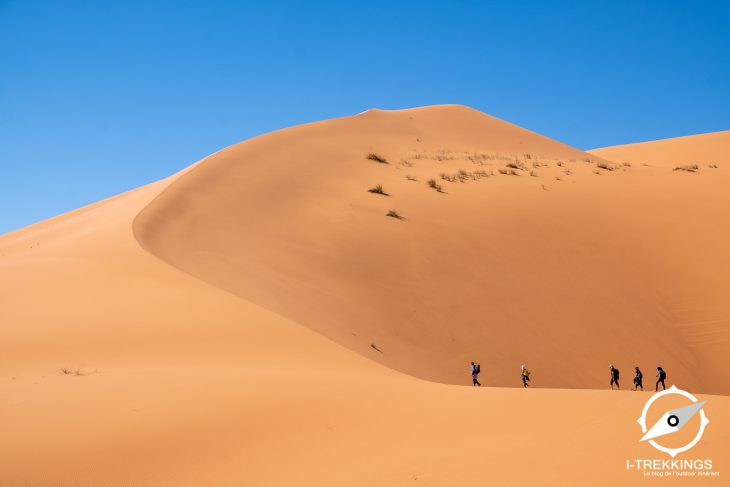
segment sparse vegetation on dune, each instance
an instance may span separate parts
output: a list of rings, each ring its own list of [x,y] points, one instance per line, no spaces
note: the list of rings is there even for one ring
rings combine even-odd
[[[387,212],[386,216],[391,217],[398,219],[403,219],[403,218],[396,210],[392,209]]]
[[[538,177],[538,173],[534,170],[531,170],[530,172],[530,176],[534,177]]]
[[[432,178],[427,181],[427,186],[431,188],[436,190],[438,192],[442,192],[442,187],[438,184],[436,180]]]
[[[478,180],[482,178],[489,177],[494,174],[483,170],[479,170],[472,172],[467,171],[461,168],[457,173],[454,174],[440,173],[440,178],[446,181],[451,182],[461,182],[463,183],[470,179],[473,180]]]
[[[507,163],[505,167],[517,170],[525,170],[524,164],[520,161],[519,160],[515,160],[514,162]]]
[[[716,164],[711,164],[710,163],[709,168],[718,168],[718,165]]]
[[[83,373],[80,369],[71,370],[73,369],[65,368],[60,368],[60,373],[64,375],[68,375],[83,376],[87,374]]]
[[[516,169],[512,168],[500,168],[498,171],[500,174],[507,175],[519,176],[519,172]]]
[[[379,184],[374,187],[369,189],[368,188],[368,192],[382,195],[389,195],[385,192],[384,191],[382,185]]]
[[[417,177],[409,175],[405,175],[406,179],[410,181],[416,181],[418,180]]]
[[[382,164],[388,164],[388,162],[386,158],[376,153],[368,153],[365,158]]]
[[[595,164],[598,168],[610,171],[613,171],[619,168],[615,165],[604,161],[600,161]]]
[[[699,166],[696,164],[691,164],[689,165],[685,165],[677,166],[673,168],[673,171],[699,172]]]

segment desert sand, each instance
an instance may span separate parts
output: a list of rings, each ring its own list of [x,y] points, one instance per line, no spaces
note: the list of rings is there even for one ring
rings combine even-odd
[[[627,458],[662,458],[644,442],[635,421],[650,393],[607,391],[609,362],[619,366],[627,390],[633,365],[642,365],[650,390],[653,366],[664,365],[671,383],[700,395],[712,424],[689,457],[713,459],[714,469],[727,474],[730,408],[726,355],[730,350],[730,251],[727,137],[715,143],[718,156],[705,157],[704,135],[672,140],[687,157],[676,164],[700,164],[698,172],[676,171],[663,154],[663,141],[583,152],[463,106],[439,106],[397,111],[372,110],[358,115],[280,130],[232,146],[167,179],[0,237],[0,418],[0,485],[178,486],[245,485],[639,485],[648,481],[624,466]],[[469,361],[481,362],[483,388],[470,387]],[[517,388],[521,362],[533,371],[533,389]],[[387,195],[367,192],[379,184]],[[702,480],[722,486],[723,477]],[[395,209],[402,219],[385,216]]]

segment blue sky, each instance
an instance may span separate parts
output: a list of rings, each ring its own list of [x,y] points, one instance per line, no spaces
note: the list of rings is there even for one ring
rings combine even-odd
[[[62,1],[0,0],[0,234],[164,177],[214,151],[238,141],[282,127],[359,112],[370,107],[399,108],[441,103],[465,104],[575,146],[586,148],[712,131],[730,129],[730,2],[620,1],[605,2],[507,1],[298,2],[194,1]]]

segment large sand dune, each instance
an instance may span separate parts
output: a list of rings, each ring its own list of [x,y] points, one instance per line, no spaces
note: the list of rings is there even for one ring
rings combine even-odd
[[[213,485],[605,485],[646,483],[638,472],[625,470],[625,459],[658,457],[640,438],[635,420],[649,393],[553,389],[534,390],[458,387],[419,379],[466,385],[466,361],[480,359],[486,385],[514,386],[521,361],[533,368],[535,387],[605,388],[609,360],[622,367],[626,388],[634,361],[649,370],[659,361],[670,371],[670,382],[697,392],[727,394],[728,290],[727,167],[688,173],[639,164],[615,167],[600,159],[463,107],[434,107],[396,112],[376,112],[274,132],[219,152],[177,176],[0,237],[0,486]],[[730,433],[730,399],[704,395],[712,423],[691,457],[713,459],[716,470],[727,470]],[[516,176],[498,173],[516,159],[527,168]],[[453,183],[438,177],[460,169],[473,174]],[[390,165],[364,159],[369,151],[385,156]],[[432,176],[443,186],[442,194],[424,184]],[[390,197],[366,192],[381,183]],[[406,219],[384,216],[393,207]]]
[[[443,106],[393,112],[371,111],[357,116],[291,128],[246,141],[214,155],[164,190],[135,220],[135,233],[145,248],[180,269],[315,330],[368,357],[417,377],[452,384],[464,384],[464,364],[477,359],[488,369],[487,384],[517,387],[516,372],[524,362],[534,368],[537,385],[549,387],[604,388],[608,364],[662,366],[672,370],[673,377],[702,392],[730,393],[730,372],[722,364],[730,343],[730,225],[730,196],[724,189],[730,180],[727,167],[688,175],[640,165],[608,165],[590,155],[462,106]],[[457,174],[460,169],[470,173],[485,170],[490,177],[465,177],[461,183],[441,180],[440,173]],[[498,173],[510,162],[526,166],[514,176]],[[384,156],[391,164],[381,164],[365,159],[370,151]],[[443,194],[425,185],[430,177],[439,181]],[[388,197],[366,192],[381,183]],[[398,210],[404,220],[384,217],[389,208]]]

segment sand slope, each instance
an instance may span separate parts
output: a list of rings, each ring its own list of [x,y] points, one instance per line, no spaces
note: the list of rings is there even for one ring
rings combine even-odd
[[[331,323],[304,326],[286,316],[319,317],[321,301],[296,310],[303,298],[320,298],[318,293],[295,296],[294,280],[313,288],[329,283],[297,274],[324,263],[322,258],[290,268],[272,267],[260,286],[281,292],[280,314],[247,287],[230,285],[264,275],[265,266],[276,263],[267,250],[292,266],[297,241],[310,258],[313,242],[335,240],[328,249],[341,264],[373,245],[372,261],[350,263],[349,274],[322,267],[326,279],[342,279],[342,288],[362,290],[353,282],[372,266],[372,274],[416,287],[413,293],[443,292],[449,300],[465,296],[446,311],[461,319],[460,306],[493,300],[493,295],[469,290],[484,271],[479,259],[461,263],[453,254],[481,245],[487,260],[493,245],[480,239],[486,226],[493,236],[515,231],[513,252],[489,257],[488,265],[512,266],[517,276],[493,271],[503,281],[517,280],[534,268],[544,278],[551,259],[564,266],[576,255],[586,260],[578,245],[557,239],[580,235],[573,227],[592,221],[580,210],[545,223],[560,230],[551,242],[547,229],[529,230],[532,212],[544,207],[557,214],[575,199],[605,192],[605,200],[632,173],[593,175],[593,163],[575,163],[575,182],[549,180],[547,174],[563,174],[559,166],[540,167],[541,178],[497,176],[466,183],[444,183],[445,195],[425,187],[422,179],[449,161],[414,162],[420,180],[399,187],[413,199],[397,198],[407,219],[401,222],[382,215],[391,205],[373,201],[357,180],[332,185],[357,188],[353,203],[364,215],[340,223],[350,233],[340,234],[334,225],[303,229],[320,218],[306,219],[310,206],[285,221],[292,244],[282,247],[284,231],[274,224],[267,234],[263,225],[292,212],[298,186],[270,189],[280,197],[265,199],[266,168],[255,169],[245,181],[232,181],[225,150],[182,174],[0,237],[0,484],[4,486],[317,485],[586,485],[645,484],[639,473],[625,470],[625,459],[660,457],[639,439],[640,431],[634,421],[649,393],[572,390],[479,389],[426,382],[380,365],[376,360],[406,370],[412,361],[421,375],[435,374],[440,357],[424,364],[422,347],[444,337],[425,312],[422,316],[424,338],[417,342],[388,317],[400,300],[392,299],[377,328],[367,320],[351,321],[358,333],[376,333],[384,354],[362,356],[324,337],[321,333],[365,354],[369,345],[343,340]],[[727,471],[730,434],[730,399],[704,395],[712,424],[691,457],[713,458],[716,470]],[[705,336],[711,325],[678,325],[666,309],[667,341],[698,355],[692,360],[712,360],[727,347],[715,336]],[[522,293],[498,295],[520,306],[545,305],[554,283],[526,283]],[[241,248],[213,247],[189,219],[191,209],[199,204],[214,212],[196,217],[207,233],[227,229]],[[408,244],[417,269],[424,258],[447,283],[464,288],[451,290],[423,270],[421,286],[399,263],[407,253],[396,248]],[[215,200],[205,183],[244,183],[242,194],[262,198],[258,206],[225,207],[235,190],[219,185],[222,202]],[[242,252],[250,251],[247,272],[235,273],[213,264],[218,274],[199,276],[198,254],[223,260],[230,266],[245,265]],[[362,297],[374,307],[385,293],[375,290],[373,295],[331,296],[337,313],[347,313]],[[365,164],[363,172],[397,189],[402,169]],[[543,352],[533,362],[555,363],[549,351],[562,341],[560,333],[543,334]],[[581,158],[572,150],[535,136],[547,156]],[[716,178],[685,174],[674,187],[699,180],[705,194],[715,191]],[[477,337],[483,335],[471,322],[449,321],[458,345],[460,327]],[[488,213],[475,221],[453,219],[476,203]],[[433,249],[420,245],[429,226],[454,232],[448,239],[432,231]],[[486,382],[501,380],[497,359],[487,356]],[[700,259],[689,270],[694,280],[712,277]],[[573,293],[586,273],[560,275]],[[608,354],[609,342],[603,338],[590,343],[593,354]],[[579,333],[564,360],[588,346]],[[567,302],[588,314],[585,293]],[[402,112],[366,114],[363,119],[412,116]],[[322,213],[330,215],[337,203],[322,195]],[[343,237],[351,238],[352,254],[340,255]],[[419,302],[441,310],[439,294]],[[201,186],[185,197],[179,189],[198,181]],[[209,163],[223,174],[204,179]],[[304,185],[299,202],[307,201],[313,190]],[[390,273],[379,259],[392,252]],[[586,214],[612,206],[600,200]],[[506,328],[483,332],[494,341]],[[253,218],[252,214],[276,210],[271,218]],[[643,188],[639,185],[625,198],[639,198]],[[579,331],[568,313],[563,326]],[[354,226],[372,224],[371,232],[357,232]],[[537,199],[564,193],[564,201]],[[597,321],[606,308],[598,308],[589,315]],[[329,173],[313,170],[306,182]],[[582,380],[591,381],[593,374],[586,365]],[[608,290],[613,293],[620,285],[608,279]],[[644,185],[660,177],[649,171]],[[489,218],[504,215],[496,228]],[[687,388],[676,372],[672,381]],[[242,218],[252,231],[238,229]],[[548,379],[535,367],[536,380]],[[699,311],[687,305],[686,317]],[[688,370],[686,382],[698,380]],[[417,223],[428,215],[433,223]]]
[[[540,386],[604,388],[609,363],[616,363],[627,375],[635,364],[650,370],[661,364],[686,386],[705,392],[729,393],[730,376],[723,356],[730,346],[730,227],[719,223],[730,220],[730,198],[725,190],[730,174],[725,168],[694,174],[680,174],[654,167],[616,165],[473,110],[457,106],[440,106],[392,112],[379,111],[277,131],[223,150],[167,188],[135,220],[135,234],[144,248],[184,271],[315,330],[368,357],[417,377],[447,383],[464,384],[464,364],[476,359],[486,366],[489,385],[514,386],[521,362],[533,367]],[[391,162],[383,165],[365,158],[374,151]],[[425,185],[433,177],[443,188],[442,194]],[[439,177],[457,175],[460,169],[467,174],[455,183]],[[388,197],[366,192],[381,183]],[[389,208],[399,211],[404,220],[385,217]],[[506,168],[509,163],[524,166],[524,170]],[[500,174],[500,170],[514,171],[518,176]]]
[[[730,145],[730,130],[640,143],[613,146],[588,151],[594,155],[618,162],[627,161],[636,164],[648,164],[672,168],[683,165],[696,164],[703,170],[708,169],[710,165],[730,164],[730,153],[728,149]]]

